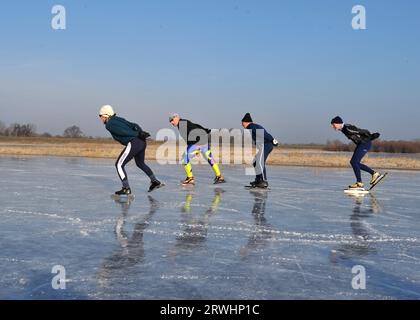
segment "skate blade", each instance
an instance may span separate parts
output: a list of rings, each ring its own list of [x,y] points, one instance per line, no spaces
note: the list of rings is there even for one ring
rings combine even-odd
[[[363,195],[371,193],[367,190],[363,188],[354,188],[352,189],[346,189],[345,188],[344,193],[348,194],[359,195]]]
[[[371,190],[383,180],[388,174],[389,173],[385,173],[379,177],[378,178],[375,182],[376,183],[372,184],[369,190]]]
[[[243,186],[247,189],[250,190],[263,191],[267,190],[271,190],[271,188],[269,187],[263,187],[247,186]]]
[[[181,181],[181,186],[194,186],[195,185],[195,181],[194,183],[182,183]]]

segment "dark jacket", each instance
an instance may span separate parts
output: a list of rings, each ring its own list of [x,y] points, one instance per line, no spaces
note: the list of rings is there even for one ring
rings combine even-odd
[[[368,130],[364,129],[361,129],[353,125],[349,124],[345,124],[343,127],[342,132],[346,137],[352,141],[357,145],[367,143],[379,137],[379,134],[375,133],[376,134],[371,134]]]
[[[180,119],[180,120],[177,126],[180,134],[183,139],[187,144],[188,146],[193,145],[198,143],[203,144],[209,144],[209,134],[212,130],[205,128],[198,124],[196,124],[186,119]]]
[[[106,128],[111,134],[114,139],[122,144],[126,146],[130,141],[139,136],[140,133],[143,132],[141,128],[138,124],[129,122],[123,118],[115,116],[110,117],[106,123]]]
[[[250,123],[246,129],[251,130],[252,138],[254,144],[264,142],[264,144],[273,144],[273,140],[274,140],[273,136],[266,131],[265,128],[260,125],[255,123]]]

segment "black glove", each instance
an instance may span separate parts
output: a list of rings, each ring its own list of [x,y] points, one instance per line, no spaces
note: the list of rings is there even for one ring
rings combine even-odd
[[[144,131],[140,131],[138,135],[138,138],[144,141],[149,137],[150,137],[150,134],[148,132]]]
[[[380,137],[380,133],[373,133],[370,138],[372,141],[378,139]]]

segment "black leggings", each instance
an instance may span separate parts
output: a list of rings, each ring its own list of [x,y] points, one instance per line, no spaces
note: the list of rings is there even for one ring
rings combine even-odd
[[[129,142],[125,148],[121,153],[118,158],[115,164],[118,174],[121,180],[124,187],[128,188],[129,186],[127,174],[125,170],[125,165],[134,158],[137,166],[152,180],[155,180],[154,175],[151,169],[146,165],[144,161],[145,157],[145,151],[147,146],[146,142],[138,138],[134,138],[131,142]]]
[[[361,170],[369,173],[372,175],[374,174],[374,170],[373,170],[369,167],[368,166],[361,163],[361,161],[371,148],[372,147],[372,143],[370,142],[366,142],[368,143],[363,143],[358,145],[355,150],[350,162],[353,168],[357,181],[358,182],[362,182],[361,171]]]

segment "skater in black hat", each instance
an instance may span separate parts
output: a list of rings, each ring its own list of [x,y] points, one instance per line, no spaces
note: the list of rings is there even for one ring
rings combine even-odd
[[[253,164],[256,170],[256,176],[255,180],[251,182],[251,187],[260,188],[267,188],[268,184],[266,170],[266,162],[269,155],[272,151],[274,146],[278,146],[278,141],[270,134],[260,125],[253,122],[250,113],[246,113],[242,120],[242,126],[246,129],[251,131],[253,144],[256,145],[258,150],[254,160]]]
[[[368,153],[372,146],[372,141],[380,137],[380,133],[375,133],[371,134],[368,130],[359,128],[353,125],[344,123],[341,117],[337,116],[331,120],[331,125],[336,131],[340,131],[349,139],[354,142],[357,146],[352,157],[350,162],[355,174],[357,181],[353,184],[349,186],[349,189],[360,189],[364,188],[361,175],[361,170],[367,172],[371,175],[371,179],[370,184],[373,185],[383,176],[379,172],[375,171],[366,165],[361,163],[361,161],[366,154]]]

